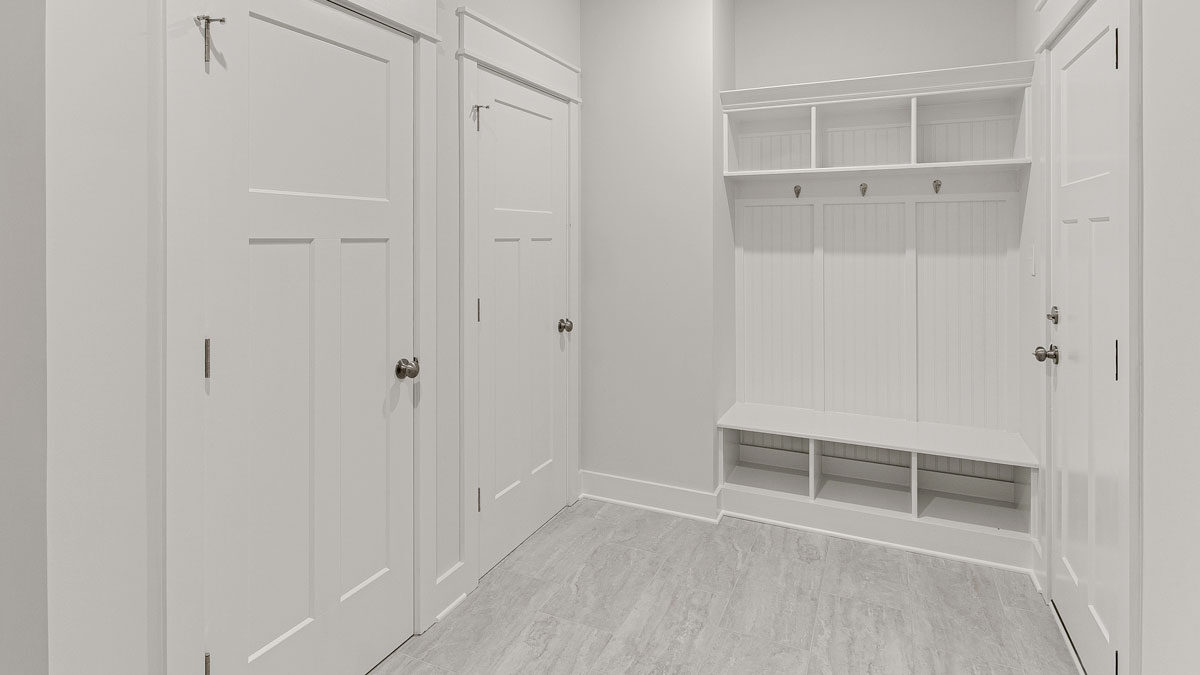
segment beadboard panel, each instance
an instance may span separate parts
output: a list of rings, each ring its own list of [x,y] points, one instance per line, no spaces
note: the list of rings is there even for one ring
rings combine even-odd
[[[919,420],[1005,430],[1013,426],[1009,399],[1016,390],[1009,381],[1014,374],[1007,366],[1006,354],[1013,348],[1005,333],[1015,323],[1009,315],[1008,300],[1014,279],[1009,278],[1008,264],[1014,237],[1004,221],[1005,203],[1000,201],[956,201],[916,204],[917,238],[918,416]]]
[[[975,195],[853,199],[742,200],[738,203],[736,233],[738,401],[966,425],[1012,431],[1017,424],[1015,376],[1020,355],[1015,330],[1019,224],[1012,193],[1000,192]],[[1011,466],[919,454],[919,469],[1010,482],[1016,478]],[[821,455],[907,467],[913,459],[906,452],[822,442]],[[742,432],[741,444],[800,452],[807,451],[807,439]]]
[[[912,392],[905,380],[906,345],[903,336],[914,317],[906,312],[906,209],[904,203],[825,203],[823,225],[825,410],[901,418],[906,416],[905,397]]]
[[[811,152],[811,133],[807,131],[785,131],[783,132],[743,134],[737,137],[737,171],[797,169],[810,168]]]
[[[908,164],[911,160],[911,138],[910,127],[906,125],[889,125],[877,127],[859,127],[831,128],[825,131],[824,146],[817,159],[823,166],[831,167],[900,164]]]
[[[970,161],[992,159],[1007,159],[1013,157],[1017,121],[1015,117],[998,117],[983,119],[952,121],[940,121],[918,124],[918,162],[930,162]]]
[[[740,210],[738,228],[738,261],[735,272],[738,280],[740,378],[744,400],[807,408],[818,406],[819,372],[816,365],[820,352],[814,337],[816,311],[813,288],[815,236],[813,204],[801,204],[792,206],[767,205],[748,207]]]
[[[1013,466],[928,455],[918,455],[918,468],[923,470],[1010,482],[1015,481],[1015,471]],[[840,443],[821,442],[821,455],[831,457],[906,467],[911,466],[911,453],[899,451]],[[738,442],[742,445],[801,453],[807,452],[808,444],[807,439],[744,431],[739,433]]]

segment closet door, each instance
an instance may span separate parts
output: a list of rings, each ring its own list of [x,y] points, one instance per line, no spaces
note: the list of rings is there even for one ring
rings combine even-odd
[[[327,4],[308,0],[219,0],[210,9],[227,23],[214,25],[209,100],[213,223],[205,256],[212,359],[206,439],[206,640],[215,673],[264,675],[363,675],[413,633],[413,381],[396,377],[396,361],[413,358],[414,42],[409,38]]]
[[[563,102],[485,70],[479,70],[478,129],[479,279],[478,354],[481,572],[491,568],[566,504],[565,445],[567,332],[559,327],[567,317],[567,251],[566,242],[568,107]]]
[[[1058,364],[1052,364],[1052,510],[1051,597],[1089,674],[1115,672],[1118,650],[1127,649],[1129,602],[1130,501],[1130,381],[1128,363],[1130,293],[1129,162],[1129,94],[1125,45],[1118,45],[1123,0],[1100,0],[1073,26],[1052,51],[1053,123],[1053,159],[1052,301],[1060,313],[1050,331],[1059,351]]]

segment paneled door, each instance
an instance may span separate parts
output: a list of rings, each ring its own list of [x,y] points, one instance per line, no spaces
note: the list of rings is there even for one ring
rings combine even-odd
[[[206,255],[208,333],[212,338],[206,447],[205,503],[206,639],[214,673],[255,675],[363,675],[411,635],[414,627],[413,518],[414,367],[396,372],[399,359],[414,359],[414,40],[382,26],[315,0],[212,0],[209,11],[226,22],[212,25],[213,48],[208,81],[209,143],[212,220]]]
[[[567,259],[568,109],[566,103],[481,68],[478,77],[478,209],[479,303],[477,313],[478,337],[478,394],[481,572],[491,568],[566,504],[565,446],[568,327],[567,306]]]
[[[1051,52],[1053,181],[1052,262],[1051,300],[1059,316],[1049,331],[1059,354],[1048,359],[1052,373],[1052,459],[1051,598],[1088,673],[1113,673],[1128,634],[1130,523],[1130,381],[1128,365],[1130,315],[1129,100],[1127,51],[1119,41],[1122,0],[1100,0],[1067,32]]]

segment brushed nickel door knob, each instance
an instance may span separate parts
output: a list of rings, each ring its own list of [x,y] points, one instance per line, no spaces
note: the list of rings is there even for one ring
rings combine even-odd
[[[1059,364],[1059,350],[1053,343],[1048,349],[1040,346],[1036,348],[1033,352],[1035,359],[1040,362],[1044,362],[1049,359],[1055,364]]]
[[[407,379],[413,379],[417,378],[420,372],[419,360],[414,357],[411,362],[409,359],[402,359],[396,364],[395,371],[396,378],[402,380]]]
[[[569,319],[559,319],[558,326],[558,333],[567,332],[569,333],[573,331],[573,321]]]

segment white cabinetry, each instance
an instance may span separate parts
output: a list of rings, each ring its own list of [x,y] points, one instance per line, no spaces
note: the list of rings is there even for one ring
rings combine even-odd
[[[1030,61],[722,93],[726,131],[725,175],[734,193],[736,401],[716,423],[726,436],[721,506],[728,512],[1027,569],[1036,560],[1034,499],[1039,460],[1019,434],[1019,358],[1030,358],[1018,341],[1022,179],[1030,160]]]

